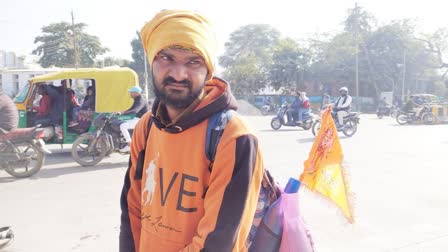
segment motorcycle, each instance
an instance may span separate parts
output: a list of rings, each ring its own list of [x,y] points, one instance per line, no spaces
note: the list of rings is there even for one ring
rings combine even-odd
[[[108,114],[110,115],[100,114],[93,122],[94,127],[95,125],[96,130],[92,132],[81,134],[75,141],[72,146],[71,154],[74,160],[79,164],[83,166],[92,166],[98,164],[104,157],[109,155],[113,152],[118,152],[122,154],[129,154],[129,152],[123,153],[118,151],[127,145],[127,144],[120,130],[120,124],[124,121],[117,120],[113,117],[115,113]]]
[[[337,132],[342,132],[345,136],[350,137],[354,135],[357,131],[357,125],[359,124],[360,118],[360,114],[357,112],[350,112],[349,115],[345,116],[343,120],[343,126],[337,127]],[[321,125],[321,119],[317,119],[314,123],[312,127],[312,132],[314,136],[316,136],[320,129]],[[336,123],[337,119],[336,113],[332,112],[332,116],[334,121],[335,121]]]
[[[11,244],[14,240],[14,234],[11,228],[12,227],[7,226],[5,227],[1,227],[0,230],[0,249],[4,248]],[[2,241],[3,240],[5,241]]]
[[[314,115],[310,112],[304,113],[303,116],[303,120],[300,124],[297,120],[297,115],[294,116],[291,112],[292,111],[288,111],[288,106],[289,105],[285,104],[278,109],[277,115],[271,120],[271,125],[272,129],[277,130],[281,128],[283,126],[300,127],[306,130],[310,129],[312,127]]]
[[[377,110],[377,116],[380,120],[381,119],[385,116],[390,116],[394,118],[397,116],[398,112],[396,107],[392,105],[392,106],[383,107],[379,107]]]
[[[29,177],[37,173],[41,168],[45,160],[46,154],[52,153],[46,149],[44,141],[42,139],[44,136],[44,130],[37,127],[29,128],[17,129],[0,136],[0,168],[5,170],[9,174],[17,178],[22,178]]]
[[[396,120],[398,124],[403,125],[411,123],[415,123],[421,121],[425,124],[429,125],[434,123],[436,119],[434,115],[431,110],[431,107],[428,105],[424,105],[422,109],[419,113],[419,115],[416,114],[416,112],[410,111],[399,110],[397,115]]]
[[[271,114],[275,114],[278,109],[278,105],[274,104],[266,104],[261,107],[261,112],[263,116],[269,115]]]

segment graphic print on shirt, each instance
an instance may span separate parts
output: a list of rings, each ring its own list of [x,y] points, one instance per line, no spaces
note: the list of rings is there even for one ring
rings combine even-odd
[[[157,153],[156,157],[152,160],[150,161],[148,166],[145,172],[146,172],[146,178],[145,185],[144,189],[142,193],[142,201],[145,201],[143,205],[144,206],[150,206],[152,202],[154,191],[155,193],[156,184],[157,184],[155,179],[156,163],[159,157],[159,153]],[[145,192],[147,192],[146,197],[145,196]]]

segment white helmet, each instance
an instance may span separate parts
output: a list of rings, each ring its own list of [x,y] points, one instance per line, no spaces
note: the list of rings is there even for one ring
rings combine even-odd
[[[341,87],[339,90],[339,92],[344,91],[348,93],[348,88],[346,87]]]

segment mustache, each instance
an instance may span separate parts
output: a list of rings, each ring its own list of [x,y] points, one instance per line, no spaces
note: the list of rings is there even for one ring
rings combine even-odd
[[[178,81],[172,77],[170,76],[166,77],[163,81],[163,84],[164,86],[172,84],[181,84],[185,86],[190,87],[192,86],[192,84],[189,80],[185,79],[180,81]]]

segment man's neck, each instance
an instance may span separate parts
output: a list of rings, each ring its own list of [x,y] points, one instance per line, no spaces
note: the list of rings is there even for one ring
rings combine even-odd
[[[167,113],[170,120],[170,121],[174,121],[185,109],[180,109],[169,106],[166,106]]]

